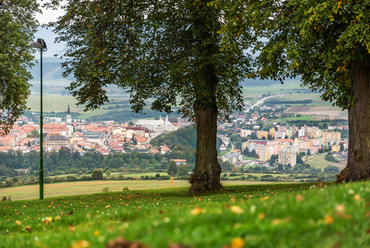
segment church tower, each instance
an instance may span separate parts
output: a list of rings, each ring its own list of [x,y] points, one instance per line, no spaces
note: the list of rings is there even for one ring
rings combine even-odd
[[[72,137],[72,136],[74,129],[72,123],[71,115],[70,111],[70,107],[68,104],[68,108],[66,118],[66,123],[68,130],[68,137]]]
[[[71,125],[72,120],[71,122],[70,106],[68,104],[68,107],[66,119],[66,123],[67,125]]]

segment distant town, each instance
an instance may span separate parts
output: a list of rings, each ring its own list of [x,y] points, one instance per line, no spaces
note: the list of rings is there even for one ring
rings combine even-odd
[[[342,132],[348,130],[348,125],[328,125],[324,121],[322,126],[290,125],[285,125],[273,119],[293,116],[282,111],[284,106],[276,105],[272,106],[264,105],[264,101],[277,95],[266,96],[252,105],[246,104],[243,110],[232,115],[228,122],[218,122],[218,136],[222,142],[218,147],[220,160],[244,168],[248,166],[261,165],[270,166],[271,162],[286,166],[294,167],[297,163],[297,158],[299,154],[313,155],[322,152],[324,148],[328,151],[334,153],[337,160],[345,162],[347,158],[348,141],[342,137]],[[141,153],[162,154],[170,153],[171,149],[165,144],[155,147],[149,142],[160,134],[172,132],[193,124],[185,119],[179,118],[160,117],[156,119],[141,119],[124,123],[117,123],[113,121],[95,122],[86,122],[81,119],[71,119],[70,106],[66,106],[66,118],[54,118],[50,117],[44,118],[43,130],[45,134],[43,142],[43,148],[45,152],[59,151],[63,146],[81,155],[93,151],[98,152],[105,156],[115,154],[137,152]],[[38,113],[32,113],[34,118],[23,116],[18,120],[9,134],[0,136],[0,152],[17,151],[24,153],[40,150]],[[177,164],[186,163],[186,158],[176,158]]]

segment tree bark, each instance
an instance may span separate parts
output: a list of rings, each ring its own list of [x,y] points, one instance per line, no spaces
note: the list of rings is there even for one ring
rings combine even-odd
[[[208,191],[221,189],[220,176],[222,170],[218,162],[217,157],[216,141],[217,139],[217,116],[218,112],[215,104],[202,105],[195,103],[194,105],[195,119],[196,117],[197,137],[195,173],[190,177],[191,188],[190,190],[192,194],[202,193]]]
[[[351,78],[353,83],[352,92],[356,99],[354,105],[348,109],[349,127],[349,142],[348,161],[346,171],[345,182],[357,181],[370,179],[370,66],[365,62],[355,61],[351,66]]]

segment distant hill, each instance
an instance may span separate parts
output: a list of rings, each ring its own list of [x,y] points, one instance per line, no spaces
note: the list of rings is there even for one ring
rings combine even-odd
[[[53,82],[57,80],[73,81],[71,80],[75,79],[71,76],[65,79],[62,75],[62,70],[61,63],[65,61],[64,59],[60,59],[59,57],[44,57],[43,60],[43,81],[46,82],[50,81]],[[35,66],[30,69],[30,71],[33,77],[32,81],[35,82],[39,82],[40,80],[40,63],[39,65],[40,60],[38,58],[35,64]]]

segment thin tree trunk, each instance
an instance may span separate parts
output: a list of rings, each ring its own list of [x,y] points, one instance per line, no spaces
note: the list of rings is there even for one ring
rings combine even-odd
[[[191,189],[191,193],[194,194],[208,191],[221,189],[220,176],[222,171],[217,159],[216,138],[217,140],[217,115],[218,113],[216,105],[210,104],[203,106],[199,104],[194,104],[194,109],[196,121],[197,133],[196,163],[194,174],[190,177]]]
[[[365,180],[370,180],[370,66],[365,62],[354,62],[351,67],[351,77],[353,82],[352,91],[356,99],[354,105],[348,109],[349,123],[349,140],[348,163],[344,171],[346,173],[345,180],[347,182]]]

